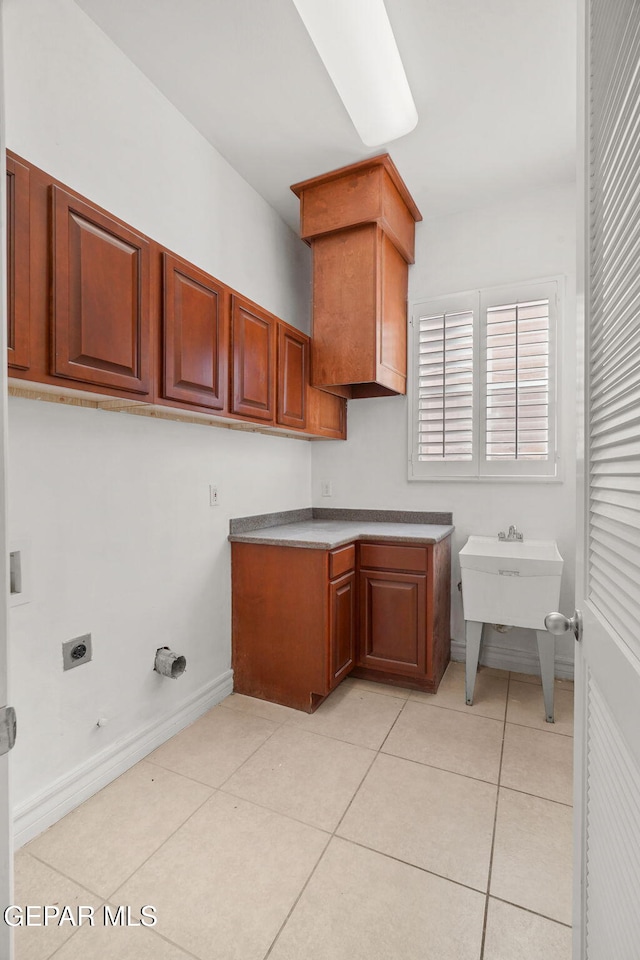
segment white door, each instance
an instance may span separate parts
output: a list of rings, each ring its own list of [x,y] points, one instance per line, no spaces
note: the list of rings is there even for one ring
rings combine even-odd
[[[579,475],[579,523],[577,605],[583,616],[582,641],[576,644],[576,735],[574,960],[638,960],[640,956],[640,3],[636,0],[579,0],[584,56],[582,130],[584,154],[582,255],[579,259],[579,294],[584,293],[584,422],[583,454]]]
[[[0,724],[3,717],[2,709],[7,703],[8,594],[8,544],[6,503],[7,393],[6,363],[0,362]],[[9,796],[9,754],[2,752],[4,748],[4,730],[0,729],[0,946],[0,958],[12,959],[11,929],[4,923],[2,914],[6,905],[12,904],[12,868],[13,856],[11,824],[12,820]],[[3,119],[0,119],[0,333],[0,358],[6,357],[6,265],[5,192],[5,141]],[[4,93],[2,72],[0,69],[0,118],[4,118]],[[2,19],[0,15],[0,64],[2,61]]]

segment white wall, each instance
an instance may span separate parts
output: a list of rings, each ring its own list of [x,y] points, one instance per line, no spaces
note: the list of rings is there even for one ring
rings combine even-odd
[[[448,293],[561,274],[566,277],[565,299],[559,341],[560,443],[562,483],[464,482],[409,482],[407,478],[407,401],[406,397],[352,401],[349,405],[349,439],[346,444],[313,447],[313,498],[316,506],[451,510],[456,528],[454,537],[452,638],[464,640],[464,624],[457,585],[460,578],[457,553],[470,534],[493,535],[513,522],[530,538],[556,538],[565,561],[561,605],[567,614],[573,611],[575,531],[575,187],[569,184],[524,197],[509,203],[418,224],[416,262],[410,271],[409,304]],[[514,630],[507,634],[485,633],[485,645],[515,648],[515,655],[500,659],[505,667],[517,662],[521,651],[535,652],[534,637],[529,631]],[[572,660],[573,642],[564,638],[557,645],[557,657]],[[333,481],[333,498],[322,498],[319,484],[325,478]]]
[[[143,731],[147,748],[168,717],[195,708],[218,695],[230,665],[230,550],[226,541],[229,517],[310,505],[310,443],[18,399],[10,401],[10,534],[28,543],[32,600],[11,613],[12,693],[19,715],[20,739],[13,754],[15,797],[22,839],[50,822],[135,757],[135,736]],[[298,327],[308,325],[309,251],[272,210],[70,0],[4,0],[7,145],[16,152]],[[87,632],[93,634],[94,662],[62,674],[61,642]],[[156,647],[167,644],[187,657],[187,673],[175,682],[152,673]],[[220,506],[209,507],[208,484],[218,485]],[[110,721],[103,729],[95,726],[99,716]]]

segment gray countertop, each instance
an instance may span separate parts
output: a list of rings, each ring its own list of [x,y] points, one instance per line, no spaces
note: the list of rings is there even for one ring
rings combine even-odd
[[[309,519],[299,522],[292,522],[266,528],[251,530],[230,534],[228,538],[231,542],[253,543],[266,545],[289,546],[311,549],[332,549],[356,540],[363,540],[384,542],[389,541],[422,544],[433,544],[448,537],[454,530],[453,525],[419,523],[368,521],[364,520],[352,521]]]

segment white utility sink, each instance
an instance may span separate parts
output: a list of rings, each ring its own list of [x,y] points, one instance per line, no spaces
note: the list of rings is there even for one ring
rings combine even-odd
[[[462,579],[462,595],[465,620],[508,625],[544,630],[544,618],[550,612],[558,608],[563,559],[559,553],[556,542],[552,540],[500,540],[496,537],[470,536],[459,555]]]
[[[535,629],[536,633],[546,717],[548,722],[554,721],[554,681],[555,639],[545,628],[544,621],[547,614],[558,609],[563,560],[554,541],[471,536],[459,554],[462,579],[462,594],[466,641],[466,667],[465,698],[468,705],[472,704],[484,622]]]

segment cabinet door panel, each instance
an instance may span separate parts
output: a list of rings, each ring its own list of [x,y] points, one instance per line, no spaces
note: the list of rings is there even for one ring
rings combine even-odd
[[[356,604],[355,599],[356,577],[354,572],[333,581],[329,584],[330,614],[330,655],[329,659],[331,672],[329,680],[331,689],[337,685],[352,668],[355,662],[356,620]]]
[[[305,429],[307,418],[306,403],[308,380],[308,358],[309,340],[305,335],[279,324],[278,329],[278,366],[277,413],[276,422],[281,425]]]
[[[382,571],[360,571],[360,591],[361,639],[359,665],[410,676],[424,676],[426,671],[426,576]]]
[[[334,439],[346,440],[347,401],[343,398],[313,387],[309,387],[308,395],[309,399],[309,422],[308,431],[316,435]]]
[[[380,313],[379,352],[378,363],[400,379],[403,386],[399,392],[406,393],[407,359],[407,346],[406,342],[407,318],[408,264],[384,232],[380,230],[378,255],[380,259],[381,292],[382,302]]]
[[[7,342],[9,367],[28,370],[30,364],[29,334],[30,316],[30,181],[29,168],[7,155],[6,164],[7,268]]]
[[[320,237],[313,243],[313,320],[312,343],[312,384],[319,387],[375,381],[376,365],[376,311],[378,299],[376,260],[377,228],[375,224],[367,224],[349,230]]]
[[[164,257],[164,373],[163,396],[169,399],[196,404],[221,411],[225,406],[228,363],[228,315],[225,302],[225,288],[205,273],[165,252]]]
[[[234,296],[232,306],[233,379],[232,396],[232,412],[253,419],[264,421],[274,421],[274,410],[275,326],[272,318]]]
[[[52,187],[53,225],[53,342],[52,373],[86,383],[111,387],[139,394],[148,394],[150,387],[149,245],[147,240],[57,187]]]

